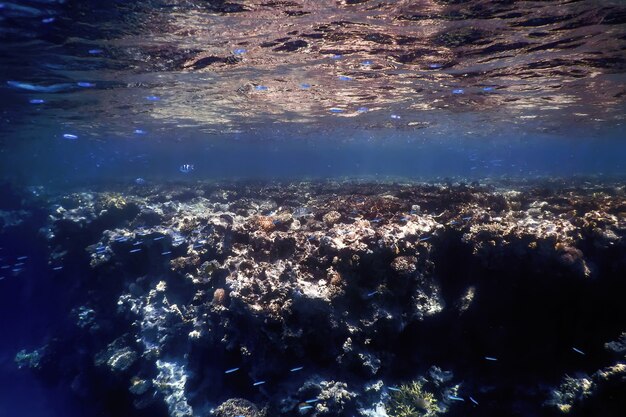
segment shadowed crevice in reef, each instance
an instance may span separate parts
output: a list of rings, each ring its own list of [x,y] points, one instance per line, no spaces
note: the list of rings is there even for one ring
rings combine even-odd
[[[397,416],[400,398],[394,390],[414,383],[413,399],[435,415],[527,416],[590,415],[617,416],[626,404],[618,392],[624,388],[626,341],[624,293],[626,289],[626,202],[623,184],[531,181],[514,183],[409,185],[325,182],[309,183],[242,183],[142,186],[31,195],[27,206],[48,214],[38,221],[49,247],[49,262],[59,286],[69,299],[71,315],[40,350],[19,352],[15,361],[48,381],[81,388],[77,393],[106,415],[199,416],[280,416]],[[6,212],[15,217],[18,207],[5,202]],[[2,234],[11,233],[13,225],[5,224]]]

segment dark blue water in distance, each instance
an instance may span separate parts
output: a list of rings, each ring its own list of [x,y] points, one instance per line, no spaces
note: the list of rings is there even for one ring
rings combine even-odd
[[[626,176],[626,4],[619,0],[578,0],[518,1],[474,0],[365,1],[301,0],[291,2],[176,0],[13,0],[0,2],[0,184],[8,184],[0,206],[3,213],[18,208],[19,192],[39,195],[134,185],[189,184],[223,181],[350,181],[380,183],[423,183],[564,180],[622,181]],[[90,409],[89,394],[81,390],[81,381],[45,377],[17,368],[13,359],[20,349],[35,350],[64,330],[72,301],[60,289],[49,269],[45,232],[10,230],[0,236],[0,258],[14,259],[28,252],[29,268],[16,278],[0,280],[0,417],[120,416],[115,409]],[[32,224],[44,224],[48,213],[30,206]]]
[[[189,137],[178,141],[153,133],[140,137],[109,137],[101,141],[80,140],[70,141],[60,139],[54,134],[39,142],[16,145],[2,165],[6,176],[32,185],[51,184],[79,184],[118,181],[131,183],[137,178],[153,181],[182,181],[242,179],[316,179],[339,178],[368,179],[432,179],[445,177],[467,179],[507,177],[528,178],[548,176],[622,175],[626,169],[624,157],[626,149],[618,128],[595,138],[594,134],[584,138],[539,134],[523,138],[504,134],[498,137],[464,136],[435,139],[415,138],[415,134],[404,132],[369,133],[337,132],[343,138],[351,135],[351,141],[334,140],[331,133],[309,133],[295,137],[264,137],[262,141],[247,138],[242,134],[235,137]],[[193,164],[194,171],[182,174],[178,169],[185,164]]]

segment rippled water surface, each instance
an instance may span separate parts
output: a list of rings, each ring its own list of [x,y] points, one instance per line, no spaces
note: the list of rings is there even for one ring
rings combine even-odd
[[[89,141],[95,153],[117,152],[129,144],[101,150],[114,140],[146,142],[137,146],[144,152],[168,153],[151,144],[200,139],[212,143],[246,141],[316,141],[374,143],[394,141],[430,143],[478,138],[506,142],[548,135],[585,140],[620,136],[623,132],[625,82],[626,6],[620,1],[214,1],[90,1],[36,0],[0,3],[2,76],[2,147],[9,160],[17,161],[11,147],[40,143],[39,153],[71,155],[101,165],[94,156],[58,142]],[[133,166],[132,156],[119,156]]]
[[[625,83],[626,5],[620,1],[506,1],[423,0],[419,1],[180,1],[109,1],[33,0],[0,4],[2,71],[2,148],[43,140],[46,154],[54,142],[91,140],[103,146],[114,138],[155,143],[201,138],[212,142],[246,140],[262,141],[330,138],[335,143],[355,140],[360,143],[402,137],[402,141],[436,141],[477,137],[506,141],[550,135],[585,140],[621,136],[623,131]],[[144,152],[156,149],[145,143]]]

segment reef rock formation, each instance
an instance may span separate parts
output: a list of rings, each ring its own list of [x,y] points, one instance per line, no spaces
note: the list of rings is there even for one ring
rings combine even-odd
[[[49,196],[49,215],[44,232],[50,247],[49,264],[58,276],[59,288],[72,293],[74,323],[33,356],[23,352],[17,357],[20,366],[30,366],[50,380],[81,381],[85,395],[103,406],[112,399],[127,406],[126,415],[181,416],[362,416],[479,415],[485,416],[590,415],[617,416],[626,406],[623,394],[626,268],[626,199],[623,185],[528,183],[491,186],[325,183],[271,184],[214,184],[146,186],[98,192],[85,191]]]

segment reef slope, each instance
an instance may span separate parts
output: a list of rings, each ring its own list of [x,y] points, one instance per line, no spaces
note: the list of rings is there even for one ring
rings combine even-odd
[[[503,182],[490,186],[471,184],[259,183],[145,185],[106,190],[53,193],[39,190],[3,212],[2,240],[17,226],[8,220],[25,216],[31,206],[45,207],[40,233],[49,248],[48,267],[68,303],[68,320],[40,349],[20,351],[15,360],[52,383],[69,386],[103,415],[220,416],[483,416],[617,416],[626,406],[624,395],[626,372],[626,190],[622,184]]]

